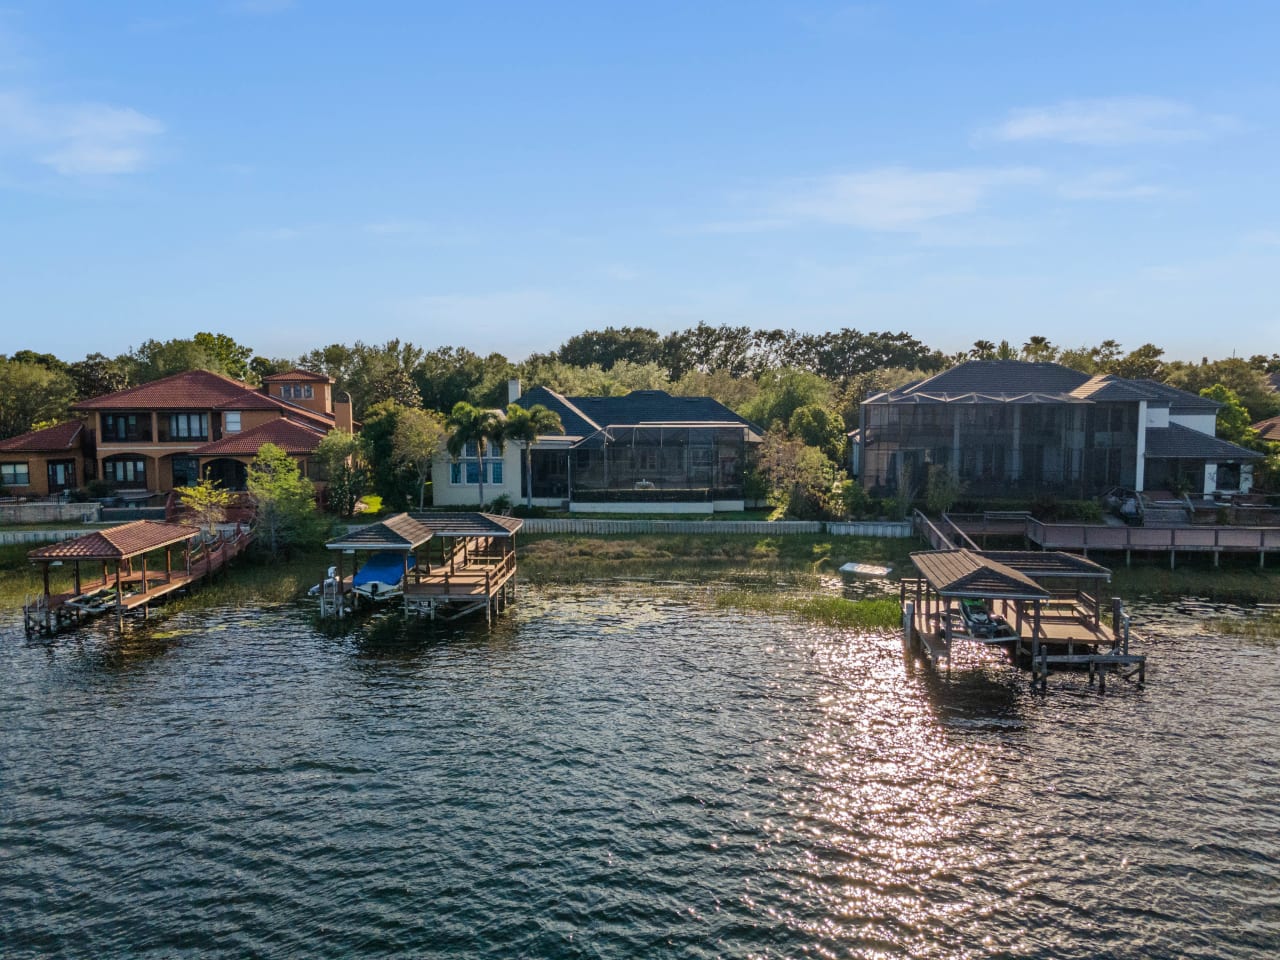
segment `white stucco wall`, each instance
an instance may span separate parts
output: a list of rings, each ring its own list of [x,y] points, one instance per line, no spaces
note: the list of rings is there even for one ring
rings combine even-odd
[[[1147,403],[1146,412],[1146,426],[1149,428],[1165,428],[1169,425],[1170,417],[1170,412],[1168,406],[1153,406]]]
[[[1210,436],[1216,436],[1216,413],[1179,413],[1175,414],[1171,413],[1169,417],[1170,421]]]
[[[433,503],[437,506],[475,506],[479,497],[479,488],[477,484],[464,482],[457,484],[451,482],[451,459],[446,453],[437,457],[432,466],[432,485]],[[484,498],[489,502],[504,494],[510,498],[513,504],[521,502],[521,471],[522,447],[514,443],[508,443],[501,458],[503,463],[503,483],[499,485],[486,482],[484,486]],[[497,459],[487,455],[486,460]],[[465,469],[463,475],[465,481]]]

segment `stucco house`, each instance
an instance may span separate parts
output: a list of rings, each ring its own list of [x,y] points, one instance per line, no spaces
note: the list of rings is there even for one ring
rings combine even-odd
[[[36,496],[56,494],[100,477],[121,493],[154,494],[193,484],[202,476],[217,479],[228,489],[243,490],[248,464],[265,442],[275,443],[299,461],[305,475],[323,481],[311,458],[321,438],[333,428],[354,429],[348,397],[334,398],[331,378],[299,369],[265,378],[261,389],[208,371],[192,370],[77,403],[72,410],[75,420],[0,442],[0,476],[12,494]]]
[[[478,497],[478,478],[484,469],[486,501],[505,495],[514,503],[526,502],[526,482],[532,483],[532,503],[576,512],[705,513],[745,509],[744,476],[761,439],[759,429],[710,397],[677,397],[660,390],[642,390],[618,397],[569,397],[539,386],[521,396],[518,380],[509,384],[510,401],[528,407],[540,404],[558,413],[566,433],[543,436],[532,446],[532,476],[525,478],[524,445],[509,442],[501,456],[490,450],[482,465],[473,444],[456,461],[443,453],[433,465],[433,497],[436,505],[474,504]]]
[[[1217,402],[1149,380],[1131,380],[1109,375],[1091,376],[1057,364],[1014,361],[969,361],[929,378],[868,397],[861,406],[859,428],[851,434],[851,469],[869,491],[890,492],[909,477],[912,484],[922,484],[930,469],[945,468],[962,481],[971,494],[982,496],[1024,496],[1048,493],[1077,498],[1096,497],[1114,489],[1176,491],[1198,499],[1250,491],[1253,464],[1262,455],[1216,437]]]

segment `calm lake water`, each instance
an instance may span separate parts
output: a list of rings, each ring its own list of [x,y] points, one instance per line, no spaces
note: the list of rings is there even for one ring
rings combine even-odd
[[[899,641],[783,619],[716,611],[701,588],[620,583],[529,591],[498,626],[434,631],[392,619],[323,631],[302,606],[173,614],[116,638],[103,625],[47,645],[27,645],[10,615],[0,636],[0,952],[6,957],[989,957],[1274,957],[1280,948],[1280,657],[1275,643],[1211,638],[1178,616],[1155,622],[1147,689],[1114,682],[1101,697],[1078,677],[1058,675],[1042,697],[1006,664],[973,658],[948,683],[904,665]]]

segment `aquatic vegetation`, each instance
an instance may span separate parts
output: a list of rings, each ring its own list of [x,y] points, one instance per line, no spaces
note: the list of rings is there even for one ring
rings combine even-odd
[[[896,597],[886,597],[852,600],[830,595],[807,595],[734,589],[718,594],[714,602],[721,607],[771,613],[789,614],[830,625],[862,629],[892,629],[900,623],[902,614]]]
[[[1261,612],[1257,616],[1218,618],[1209,623],[1208,627],[1211,632],[1219,635],[1252,639],[1261,639],[1280,640],[1280,611]]]

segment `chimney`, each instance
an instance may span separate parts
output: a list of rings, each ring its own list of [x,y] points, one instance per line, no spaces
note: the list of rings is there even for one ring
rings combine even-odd
[[[352,403],[349,393],[338,393],[334,400],[335,428],[349,433],[353,431]]]
[[[520,399],[521,395],[521,386],[519,378],[508,379],[508,403],[513,403]]]

